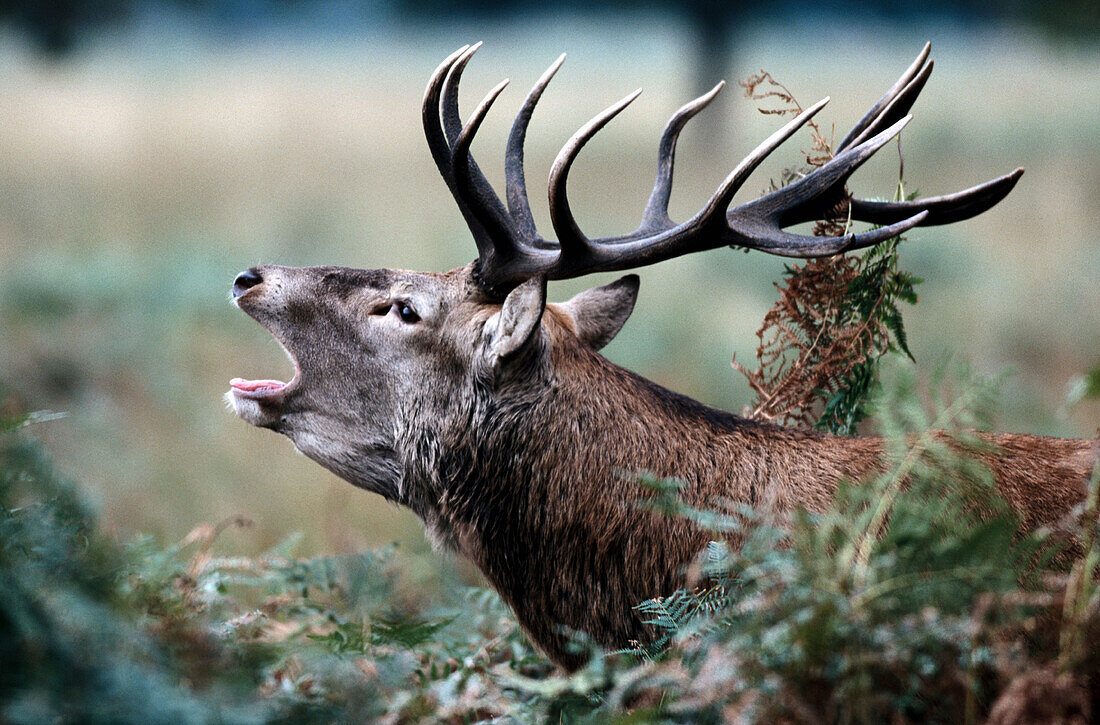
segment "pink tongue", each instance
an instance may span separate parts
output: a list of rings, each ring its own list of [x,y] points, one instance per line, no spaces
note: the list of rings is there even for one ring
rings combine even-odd
[[[277,390],[285,387],[285,383],[277,380],[249,380],[241,378],[235,378],[230,381],[231,387],[243,391],[250,392],[259,390],[270,389]]]

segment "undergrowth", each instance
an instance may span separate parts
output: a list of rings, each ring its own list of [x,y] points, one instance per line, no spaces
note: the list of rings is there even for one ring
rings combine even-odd
[[[121,543],[99,530],[78,486],[59,477],[28,429],[35,416],[7,415],[0,436],[0,659],[0,721],[9,722],[647,722],[1009,722],[1036,690],[1061,714],[1092,713],[1100,684],[1100,611],[1097,474],[1092,479],[1079,533],[1087,553],[1068,573],[1051,562],[1059,544],[1043,532],[1019,538],[1014,517],[996,496],[986,473],[964,451],[979,444],[962,431],[980,427],[996,384],[938,382],[931,387],[948,393],[928,410],[920,401],[912,367],[900,364],[873,409],[890,442],[890,470],[871,481],[844,487],[829,511],[778,520],[721,501],[702,511],[682,504],[677,480],[642,480],[656,494],[646,500],[672,516],[689,516],[715,538],[695,563],[692,588],[637,605],[659,633],[655,642],[595,656],[572,675],[557,671],[533,650],[496,594],[479,588],[456,588],[434,601],[401,585],[402,560],[393,549],[304,560],[293,555],[293,539],[256,558],[213,556],[214,539],[248,524],[243,518],[197,528],[182,541],[166,548],[145,537]],[[732,532],[745,541],[737,550],[724,544]]]

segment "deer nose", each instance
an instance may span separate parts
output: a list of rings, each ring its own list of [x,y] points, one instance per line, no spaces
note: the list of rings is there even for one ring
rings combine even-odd
[[[261,283],[264,280],[255,267],[241,272],[235,279],[232,288],[232,293],[234,298],[238,298],[250,289]]]

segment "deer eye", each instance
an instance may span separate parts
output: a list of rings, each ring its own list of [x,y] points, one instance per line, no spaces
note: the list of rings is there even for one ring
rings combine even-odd
[[[409,304],[405,302],[398,302],[394,304],[394,308],[396,309],[401,320],[406,323],[411,324],[418,322],[421,318]]]

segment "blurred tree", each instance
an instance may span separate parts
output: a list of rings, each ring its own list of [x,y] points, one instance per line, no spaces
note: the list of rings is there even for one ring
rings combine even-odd
[[[160,14],[168,24],[182,11],[221,32],[248,32],[266,21],[293,23],[301,18],[324,19],[312,27],[344,30],[394,12],[409,20],[436,23],[456,18],[471,19],[554,13],[602,14],[661,13],[680,19],[690,29],[697,87],[709,87],[725,70],[738,30],[749,22],[779,16],[792,20],[874,15],[899,20],[933,22],[948,16],[967,24],[1021,23],[1033,26],[1059,41],[1092,42],[1100,33],[1100,3],[1095,0],[1067,0],[1056,4],[1043,0],[1006,0],[998,4],[981,0],[931,0],[922,4],[899,0],[827,0],[813,4],[807,0],[782,0],[756,4],[725,0],[560,0],[554,3],[534,0],[375,0],[368,2],[334,2],[330,0],[69,0],[0,0],[0,22],[23,34],[44,53],[57,56],[70,52],[81,42],[138,16],[155,18]]]
[[[158,19],[168,28],[181,14],[195,18],[213,31],[246,32],[256,27],[256,21],[283,18],[293,21],[296,9],[299,13],[324,4],[324,0],[36,0],[0,0],[0,26],[6,25],[23,35],[44,55],[55,58],[67,55],[84,43],[107,31],[125,26],[137,17]]]
[[[697,95],[702,95],[724,78],[732,64],[737,35],[748,18],[757,19],[776,12],[791,0],[781,0],[768,4],[751,5],[747,3],[727,0],[653,0],[560,0],[552,5],[536,0],[476,0],[460,4],[445,0],[393,0],[400,15],[412,22],[438,22],[442,19],[494,19],[543,14],[549,11],[582,15],[615,16],[619,23],[625,15],[663,14],[678,22],[679,26],[687,30],[685,44],[691,55],[692,87]],[[727,92],[718,96],[714,103],[715,109],[703,117],[697,125],[715,141],[725,115],[719,108],[732,95]]]
[[[1100,3],[1095,0],[1066,0],[1062,2],[1050,2],[1046,0],[1004,0],[992,3],[987,0],[931,0],[921,3],[913,3],[906,0],[841,0],[837,4],[855,11],[876,13],[892,19],[905,20],[951,18],[970,26],[994,27],[1005,24],[1014,24],[1030,26],[1042,32],[1052,40],[1060,42],[1079,43],[1094,41],[1100,33]]]
[[[460,4],[450,0],[390,0],[408,21],[438,23],[449,19],[493,20],[505,17],[570,12],[580,15],[602,14],[620,16],[655,12],[681,19],[689,34],[685,43],[692,55],[693,89],[700,96],[735,68],[734,55],[738,36],[749,23],[781,17],[788,22],[815,22],[847,17],[888,19],[897,22],[935,23],[949,17],[966,26],[993,27],[1005,23],[1021,23],[1038,27],[1054,40],[1085,42],[1094,41],[1100,33],[1100,0],[1069,0],[1063,3],[1051,3],[1046,0],[1006,0],[998,4],[982,0],[930,0],[921,4],[903,0],[827,0],[818,3],[807,0],[775,0],[769,3],[750,3],[733,0],[564,0],[552,3],[536,0],[471,0]],[[716,109],[703,117],[699,126],[716,142],[725,114]],[[726,92],[716,99],[716,105],[732,95]]]
[[[0,22],[12,26],[21,33],[26,35],[39,50],[50,56],[66,55],[82,37],[125,19],[134,5],[134,0],[0,0]]]

